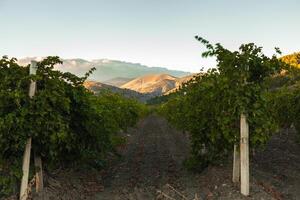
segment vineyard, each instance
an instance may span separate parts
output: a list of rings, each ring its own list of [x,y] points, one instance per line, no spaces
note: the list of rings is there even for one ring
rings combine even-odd
[[[18,191],[17,185],[22,176],[22,159],[27,139],[32,137],[32,149],[35,155],[40,155],[43,161],[43,166],[47,170],[76,165],[95,167],[104,167],[106,158],[109,152],[113,152],[114,147],[113,144],[118,139],[116,133],[122,130],[126,130],[129,126],[133,126],[146,112],[146,107],[136,101],[132,100],[126,99],[118,95],[107,92],[97,96],[95,96],[82,86],[90,72],[86,74],[86,77],[79,78],[72,74],[68,73],[63,73],[53,70],[53,66],[61,62],[58,57],[49,57],[38,64],[37,75],[29,75],[29,66],[23,67],[18,65],[15,59],[9,59],[5,57],[0,60],[0,74],[1,78],[0,87],[0,149],[1,153],[0,160],[0,196],[4,196]],[[29,98],[28,91],[31,79],[37,81],[37,89],[36,94],[33,98]]]
[[[199,36],[195,38],[207,49],[201,56],[217,58],[217,67],[200,73],[184,84],[176,92],[150,100],[150,106],[108,91],[103,91],[95,95],[82,85],[93,72],[93,68],[83,77],[78,77],[73,74],[54,70],[54,66],[63,62],[57,57],[49,57],[36,63],[37,69],[36,74],[30,73],[32,65],[20,66],[14,58],[3,57],[0,62],[0,197],[7,198],[20,195],[20,187],[24,174],[25,150],[30,139],[31,150],[28,160],[35,163],[39,158],[42,162],[41,169],[30,167],[28,174],[30,180],[35,178],[35,184],[42,180],[37,173],[51,174],[58,169],[73,169],[94,170],[104,172],[101,184],[105,185],[104,191],[96,191],[96,199],[111,199],[114,193],[125,199],[175,199],[176,195],[184,199],[219,199],[221,195],[214,197],[212,192],[204,192],[206,197],[197,197],[197,187],[204,188],[204,186],[198,183],[198,179],[208,184],[208,180],[200,176],[213,166],[219,167],[216,171],[225,183],[219,183],[228,185],[235,181],[235,191],[241,189],[242,197],[238,192],[234,193],[235,200],[251,194],[249,198],[267,198],[284,199],[284,195],[275,192],[259,181],[261,187],[250,185],[258,191],[265,191],[263,196],[249,192],[249,176],[252,177],[251,164],[249,173],[249,164],[263,156],[262,150],[277,142],[276,138],[289,137],[286,132],[291,131],[296,135],[291,142],[299,150],[300,136],[300,71],[298,67],[300,56],[296,54],[292,57],[279,58],[280,50],[275,47],[275,53],[271,58],[263,54],[263,49],[252,43],[241,45],[237,51],[230,51],[218,43],[212,44]],[[29,184],[25,199],[39,190]],[[33,95],[29,92],[31,83],[37,84]],[[128,194],[131,189],[135,189],[135,198]],[[155,198],[152,194],[165,185],[165,189],[160,189]],[[230,158],[234,158],[234,163],[228,165]],[[298,190],[290,199],[296,199]],[[231,166],[223,170],[218,166]],[[183,194],[175,188],[182,188]],[[190,182],[181,177],[188,177]],[[297,154],[295,160],[300,159]],[[118,188],[116,192],[112,187]],[[227,195],[227,199],[233,198]]]
[[[219,43],[213,45],[203,38],[196,36],[197,40],[203,44],[208,50],[201,55],[205,57],[215,57],[218,63],[217,67],[209,70],[205,73],[200,73],[187,83],[182,86],[177,92],[164,99],[164,103],[160,107],[159,112],[169,120],[178,129],[188,132],[191,138],[191,156],[186,162],[187,167],[196,170],[201,171],[210,165],[222,162],[233,152],[233,182],[241,182],[241,194],[249,195],[249,147],[252,152],[259,148],[263,148],[273,134],[280,130],[294,128],[298,134],[297,138],[299,139],[300,128],[299,113],[300,98],[299,69],[297,64],[300,60],[299,53],[278,59],[275,53],[271,58],[264,55],[261,48],[252,43],[239,46],[239,50],[233,52],[225,48]],[[277,54],[281,54],[280,49],[274,48]],[[246,128],[245,136],[242,130]]]
[[[288,70],[284,73],[289,73],[291,67],[278,59],[275,54],[271,59],[264,55],[261,48],[251,44],[242,45],[238,51],[232,52],[226,49],[219,44],[213,45],[201,38],[196,38],[207,47],[207,52],[202,53],[204,57],[213,56],[217,57],[218,67],[210,70],[206,73],[200,74],[186,84],[161,107],[161,111],[172,124],[180,129],[187,131],[191,134],[193,151],[190,161],[191,167],[195,167],[201,169],[218,160],[228,153],[233,151],[234,144],[239,143],[239,119],[241,114],[245,114],[250,125],[250,144],[251,148],[255,148],[265,144],[273,133],[280,128],[295,126],[298,131],[300,131],[298,126],[299,98],[299,84],[290,85],[291,80],[284,85],[271,89],[275,81],[272,77],[278,76],[283,70]],[[276,53],[280,53],[278,49]]]

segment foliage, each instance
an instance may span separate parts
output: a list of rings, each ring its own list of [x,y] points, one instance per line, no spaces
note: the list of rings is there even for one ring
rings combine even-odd
[[[271,77],[267,81],[268,86],[271,90],[268,96],[269,105],[275,118],[276,122],[280,128],[289,128],[294,125],[298,133],[300,133],[300,118],[298,114],[296,114],[300,112],[300,95],[299,97],[300,91],[300,53],[297,53],[289,55],[280,58],[280,60],[286,63],[281,73]]]
[[[127,128],[136,124],[138,120],[146,115],[148,111],[146,105],[140,103],[135,99],[124,98],[124,97],[119,94],[110,92],[108,91],[102,91],[99,95],[94,97],[94,104],[100,109],[107,111],[106,115],[109,116],[110,119],[114,119],[115,123],[115,127],[118,129],[122,128],[121,129],[126,131]]]
[[[92,68],[84,77],[80,78],[70,73],[64,73],[53,70],[54,65],[61,63],[58,57],[49,57],[37,64],[38,68],[36,76],[29,75],[29,66],[23,67],[18,65],[15,59],[10,59],[3,57],[0,61],[0,176],[0,196],[5,195],[12,192],[13,185],[21,178],[21,162],[27,138],[32,137],[32,147],[33,151],[40,154],[44,162],[44,166],[49,169],[60,166],[68,166],[76,164],[82,164],[97,167],[103,166],[107,152],[112,151],[111,135],[136,123],[141,114],[140,109],[144,107],[135,101],[127,100],[117,95],[107,94],[96,97],[90,92],[84,88],[83,83],[93,70]],[[37,81],[37,91],[35,96],[31,100],[28,96],[28,90],[31,78]]]
[[[300,52],[296,53],[284,56],[279,59],[286,63],[294,67],[300,68]]]
[[[164,103],[170,99],[170,97],[174,94],[172,93],[171,93],[167,95],[157,96],[152,98],[147,101],[147,104],[150,105],[158,105]]]
[[[267,87],[265,83],[265,79],[279,72],[284,64],[274,55],[270,58],[266,56],[262,53],[262,48],[255,45],[253,43],[241,45],[238,51],[231,51],[225,48],[220,44],[213,45],[202,38],[196,37],[208,50],[201,55],[204,57],[211,56],[215,56],[218,62],[216,69],[211,69],[185,84],[178,93],[176,97],[172,98],[166,103],[162,105],[161,109],[170,122],[179,128],[190,132],[192,143],[192,154],[191,163],[197,163],[198,168],[201,169],[209,164],[223,157],[233,148],[233,144],[239,142],[239,119],[242,112],[247,116],[250,127],[250,142],[251,146],[264,144],[267,140],[272,132],[276,129],[276,125],[268,106]]]
[[[283,66],[283,70],[280,73],[268,78],[267,81],[267,83],[271,89],[275,89],[277,88],[291,86],[300,82],[300,53],[297,53],[289,55],[279,58],[281,59],[279,60],[286,64]]]
[[[300,109],[300,85],[299,83],[292,86],[278,88],[278,89],[271,92],[270,92],[269,96],[269,100],[270,106],[274,114],[277,124],[282,128],[289,128],[293,126],[295,127],[300,137],[300,115],[299,117]]]

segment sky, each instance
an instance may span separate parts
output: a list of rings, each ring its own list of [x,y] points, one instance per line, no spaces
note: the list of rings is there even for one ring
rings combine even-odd
[[[285,55],[300,51],[300,0],[253,0],[249,1],[237,0],[25,0],[0,0],[0,56],[5,55],[19,58],[31,56],[40,56],[57,55],[63,58],[81,58],[90,60],[104,58],[144,64],[150,66],[158,66],[193,72],[198,72],[203,66],[205,69],[216,66],[214,59],[203,59],[200,54],[204,51],[203,46],[194,39],[195,34],[201,36],[213,43],[219,42],[228,49],[235,50],[243,43],[253,42],[260,46],[264,47],[264,52],[268,55],[272,55],[275,47],[279,47]]]

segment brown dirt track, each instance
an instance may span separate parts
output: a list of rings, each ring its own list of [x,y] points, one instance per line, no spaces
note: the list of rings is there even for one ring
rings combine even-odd
[[[300,145],[296,141],[294,131],[285,131],[280,134],[276,134],[269,142],[264,150],[257,151],[255,156],[251,157],[250,176],[251,185],[249,198],[239,194],[239,186],[231,183],[231,163],[232,159],[228,157],[228,162],[218,166],[210,166],[201,173],[195,173],[187,171],[181,163],[189,156],[189,141],[188,136],[176,130],[169,125],[166,120],[158,116],[152,115],[140,122],[136,128],[131,129],[125,134],[128,139],[128,144],[118,150],[122,157],[113,161],[109,169],[101,172],[62,172],[50,178],[46,191],[50,191],[47,196],[51,199],[85,199],[108,200],[137,200],[160,199],[168,199],[166,195],[174,199],[185,199],[179,195],[183,195],[189,200],[193,200],[196,194],[199,199],[222,199],[226,200],[249,199],[289,199],[293,200],[300,199]],[[53,181],[57,186],[53,187]]]

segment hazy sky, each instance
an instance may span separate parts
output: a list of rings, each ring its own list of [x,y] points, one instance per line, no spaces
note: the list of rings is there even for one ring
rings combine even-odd
[[[221,42],[226,48],[235,49],[242,43],[253,42],[264,47],[266,54],[273,54],[273,47],[280,47],[284,54],[300,51],[300,0],[173,0],[0,0],[0,55],[7,55],[15,57],[56,55],[66,58],[82,58],[87,59],[106,58],[133,62],[137,62],[151,66],[162,66],[170,68],[196,72],[202,67],[208,68],[214,65],[214,61],[201,58],[202,46],[193,38],[197,34],[214,43]]]

